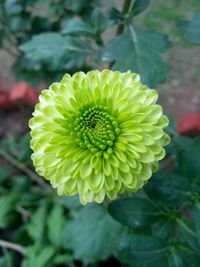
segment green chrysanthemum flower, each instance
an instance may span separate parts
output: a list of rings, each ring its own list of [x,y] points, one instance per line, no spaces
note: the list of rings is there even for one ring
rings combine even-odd
[[[144,185],[157,168],[158,162],[166,155],[163,147],[169,143],[170,138],[163,130],[168,124],[168,118],[163,115],[161,106],[157,104],[157,92],[141,84],[139,75],[130,72],[122,73],[109,70],[99,71],[95,70],[87,73],[79,72],[71,76],[67,73],[60,82],[52,84],[48,90],[43,90],[40,96],[40,101],[36,106],[30,123],[32,140],[31,147],[34,151],[32,158],[35,167],[38,174],[45,177],[57,190],[59,195],[70,195],[79,194],[81,203],[85,204],[94,200],[100,204],[106,196],[110,199],[116,198],[117,194],[126,191],[136,191]]]

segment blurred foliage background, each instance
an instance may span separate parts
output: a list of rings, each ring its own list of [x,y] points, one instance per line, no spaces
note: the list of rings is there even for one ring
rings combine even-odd
[[[177,131],[176,121],[183,115],[195,111],[199,115],[200,47],[200,2],[196,0],[134,0],[115,1],[85,0],[0,0],[0,42],[2,59],[0,63],[0,88],[5,87],[5,92],[0,89],[0,103],[5,101],[4,94],[7,98],[8,104],[0,107],[0,267],[60,267],[64,266],[75,267],[119,266],[146,267],[200,267],[200,131],[200,118],[192,131]],[[161,101],[167,114],[172,113],[168,130],[173,142],[167,147],[167,156],[160,164],[159,170],[144,188],[135,194],[126,194],[111,203],[102,205],[92,204],[82,207],[77,197],[58,197],[48,184],[34,172],[30,157],[31,153],[29,146],[30,136],[27,122],[34,108],[26,100],[25,94],[13,103],[10,99],[10,79],[15,82],[23,80],[37,88],[46,87],[49,83],[59,80],[65,72],[73,73],[79,70],[87,71],[96,68],[101,69],[110,67],[114,70],[125,71],[129,69],[139,73],[143,82],[159,91]],[[12,74],[5,83],[3,73],[8,64]],[[185,122],[190,125],[190,121]]]

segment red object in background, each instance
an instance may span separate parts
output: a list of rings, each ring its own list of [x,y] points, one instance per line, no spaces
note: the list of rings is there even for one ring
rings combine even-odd
[[[12,104],[10,100],[9,94],[10,93],[1,89],[0,90],[0,107],[7,108],[11,108]]]
[[[189,114],[181,117],[178,122],[178,131],[180,134],[187,135],[195,135],[200,134],[200,114],[194,113],[193,114]]]
[[[21,101],[27,103],[32,104],[30,105],[34,105],[39,102],[38,101],[39,92],[37,89],[33,89],[28,83],[24,82],[19,82],[12,87],[10,91],[10,100],[12,103],[21,102]]]

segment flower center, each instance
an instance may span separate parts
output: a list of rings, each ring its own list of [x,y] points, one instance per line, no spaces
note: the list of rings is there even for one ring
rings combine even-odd
[[[110,147],[112,147],[116,138],[120,131],[116,118],[111,115],[108,111],[106,107],[97,105],[92,107],[80,110],[80,115],[75,121],[75,127],[74,129],[76,133],[76,142],[82,147],[86,147],[90,149],[95,152],[99,150],[106,150]]]

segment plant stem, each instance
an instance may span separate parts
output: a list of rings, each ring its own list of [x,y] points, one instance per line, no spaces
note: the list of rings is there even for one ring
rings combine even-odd
[[[22,218],[23,222],[27,222],[27,219],[30,218],[31,214],[25,209],[22,207],[18,205],[16,205],[15,210],[21,214],[22,216]]]
[[[123,8],[122,9],[122,13],[125,14],[128,12],[131,4],[132,0],[124,0]],[[125,25],[124,24],[120,24],[120,26],[119,24],[116,32],[116,35],[118,35],[122,33],[124,29]]]
[[[17,244],[13,243],[3,240],[0,239],[0,246],[6,248],[11,249],[20,253],[23,255],[25,254],[25,248]]]
[[[122,13],[125,14],[128,12],[131,4],[132,0],[124,0],[123,6],[122,9]],[[120,34],[124,31],[125,25],[123,24],[119,24],[116,31],[116,36]],[[113,64],[113,62],[111,62],[108,67],[110,69],[112,68]]]
[[[133,25],[130,24],[128,27],[131,34],[131,38],[134,44],[138,43],[137,42],[137,38],[135,30],[133,26]]]
[[[40,177],[31,170],[23,163],[19,161],[12,156],[4,150],[5,149],[0,148],[0,156],[1,156],[12,164],[12,165],[20,170],[28,176],[39,185],[44,188],[44,189],[49,190],[50,188]]]

